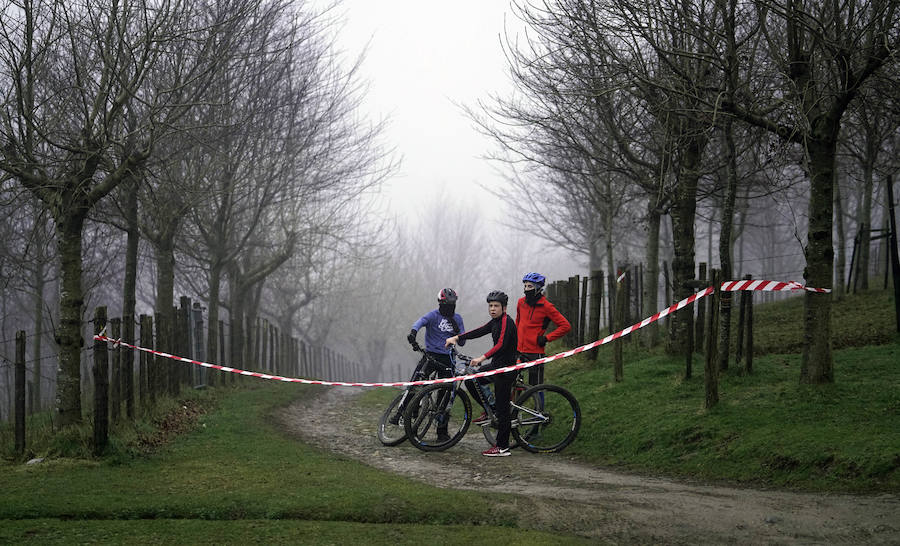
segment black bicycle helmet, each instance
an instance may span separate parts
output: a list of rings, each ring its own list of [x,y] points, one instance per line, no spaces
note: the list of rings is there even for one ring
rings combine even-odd
[[[439,292],[438,299],[438,303],[443,304],[455,304],[458,298],[457,293],[451,288],[444,288]]]
[[[490,292],[487,296],[486,301],[489,303],[493,301],[499,302],[502,306],[506,307],[508,303],[508,297],[503,291],[495,290]]]

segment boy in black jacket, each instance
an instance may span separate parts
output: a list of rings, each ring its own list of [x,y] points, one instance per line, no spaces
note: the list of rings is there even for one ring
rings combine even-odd
[[[491,291],[487,297],[488,308],[491,320],[482,326],[447,339],[445,343],[448,346],[462,340],[474,339],[490,333],[495,345],[484,354],[473,359],[470,364],[474,367],[479,367],[480,372],[515,365],[517,357],[517,335],[515,322],[506,312],[509,297],[501,291]],[[491,377],[495,385],[496,413],[498,421],[497,444],[481,454],[493,457],[510,455],[509,445],[510,427],[510,401],[511,391],[517,372],[508,372]],[[481,363],[488,358],[492,358],[490,364],[480,367]]]

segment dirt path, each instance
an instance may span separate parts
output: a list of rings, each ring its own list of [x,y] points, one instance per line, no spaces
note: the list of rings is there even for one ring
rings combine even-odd
[[[279,416],[284,426],[310,443],[330,449],[378,468],[437,486],[524,495],[524,499],[513,504],[537,522],[537,528],[571,532],[596,539],[630,543],[706,544],[715,543],[792,544],[900,544],[900,495],[863,496],[823,495],[745,489],[674,482],[663,479],[618,473],[579,463],[563,455],[534,455],[518,449],[508,458],[486,459],[479,452],[487,446],[480,434],[469,434],[455,447],[442,453],[425,453],[406,443],[396,447],[383,447],[375,436],[379,415],[368,414],[353,402],[358,390],[334,388],[323,391],[311,411],[312,400],[304,400],[282,410]]]

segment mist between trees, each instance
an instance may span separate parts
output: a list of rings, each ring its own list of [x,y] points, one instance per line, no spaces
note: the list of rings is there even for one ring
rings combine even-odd
[[[105,304],[115,316],[131,316],[154,309],[166,318],[172,314],[176,294],[189,294],[206,303],[210,334],[207,358],[242,366],[244,323],[251,324],[264,306],[272,318],[317,342],[328,332],[328,320],[296,320],[297,313],[342,281],[334,272],[349,260],[366,259],[378,237],[361,199],[397,167],[392,151],[381,142],[382,122],[366,120],[357,110],[365,88],[357,75],[358,59],[345,57],[335,42],[340,21],[334,5],[311,10],[304,2],[238,0],[226,2],[122,3],[98,1],[81,2],[5,3],[0,21],[0,79],[2,83],[2,207],[9,221],[3,223],[3,333],[34,325],[31,345],[36,400],[47,401],[41,376],[55,377],[55,408],[62,426],[82,419],[84,320],[89,308]],[[226,319],[233,342],[230,356],[217,354],[218,320]],[[165,351],[171,346],[171,331],[159,331],[156,346]],[[59,355],[57,370],[47,370],[43,352]],[[134,341],[134,321],[124,320],[123,339]],[[53,341],[44,348],[45,332]]]
[[[645,315],[658,308],[659,263],[669,253],[674,301],[692,293],[698,254],[720,269],[725,280],[750,272],[757,278],[767,275],[766,258],[803,252],[805,259],[789,272],[810,286],[835,289],[835,295],[805,294],[801,382],[824,383],[834,381],[831,347],[831,301],[841,296],[853,234],[860,233],[859,287],[869,286],[871,228],[887,225],[885,191],[897,169],[898,127],[898,42],[900,38],[900,2],[735,1],[668,2],[562,0],[549,2],[514,2],[513,13],[528,32],[501,36],[515,90],[510,96],[493,96],[468,109],[469,115],[498,146],[490,157],[507,168],[509,184],[495,193],[517,206],[517,222],[585,256],[590,267],[612,271],[625,262],[645,263]],[[676,314],[668,350],[679,354],[688,348],[690,309]],[[731,295],[723,298],[721,335],[727,340]]]
[[[282,331],[312,344],[329,344],[359,363],[370,378],[406,375],[410,361],[401,340],[413,321],[434,306],[437,290],[448,285],[461,292],[460,308],[469,327],[487,318],[482,295],[495,287],[519,296],[521,276],[546,249],[529,242],[534,235],[582,257],[583,270],[614,271],[624,264],[643,264],[645,315],[664,306],[661,263],[672,264],[672,301],[688,296],[698,260],[722,269],[723,277],[803,279],[809,286],[835,288],[834,296],[806,294],[802,382],[832,382],[831,297],[841,297],[853,237],[861,237],[857,288],[866,289],[883,270],[887,248],[868,239],[887,223],[885,191],[897,168],[899,1],[832,3],[715,0],[711,2],[514,2],[510,9],[528,33],[501,36],[515,90],[466,107],[466,113],[498,146],[489,153],[505,180],[488,187],[508,209],[502,237],[488,237],[489,221],[444,198],[424,205],[421,219],[384,220],[371,209],[370,193],[395,172],[398,159],[383,138],[383,120],[367,121],[358,108],[366,89],[356,73],[362,58],[348,58],[339,47],[340,6],[269,0],[121,5],[95,0],[85,2],[4,3],[0,20],[0,66],[2,210],[0,265],[2,338],[11,341],[15,330],[29,330],[29,359],[40,405],[53,405],[63,426],[82,419],[84,319],[93,306],[108,305],[110,317],[171,312],[177,295],[188,295],[206,306],[207,361],[244,366],[248,325],[263,317]],[[668,348],[677,353],[686,347],[688,315],[676,315]],[[234,341],[228,354],[218,354],[219,320]],[[134,340],[133,321],[124,320],[122,339]],[[171,333],[162,330],[156,346],[166,351]]]

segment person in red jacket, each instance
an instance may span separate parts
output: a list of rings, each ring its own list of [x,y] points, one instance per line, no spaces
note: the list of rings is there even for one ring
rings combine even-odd
[[[518,299],[516,319],[519,358],[519,362],[529,362],[544,357],[546,343],[560,338],[571,330],[571,324],[542,293],[546,278],[539,273],[531,272],[523,276],[524,297]],[[543,383],[543,364],[529,368],[528,383],[532,385]],[[556,328],[548,334],[547,329],[552,322]]]

